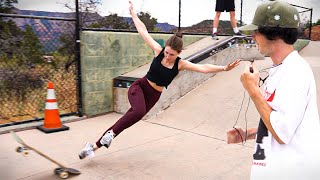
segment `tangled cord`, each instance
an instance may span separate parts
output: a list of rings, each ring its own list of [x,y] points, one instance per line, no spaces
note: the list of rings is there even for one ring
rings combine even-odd
[[[240,137],[243,145],[245,144],[248,136],[247,127],[247,113],[250,103],[251,98],[249,96],[247,107],[245,111],[245,135],[244,139],[240,132],[235,126],[236,126],[240,116],[244,102],[245,97],[246,95],[246,91],[244,91],[243,97],[239,112],[238,111],[238,115],[234,125],[233,128],[236,130]],[[283,63],[281,63],[277,65],[273,65],[270,67],[265,68],[261,70],[259,70],[259,73],[266,72],[267,74],[268,75],[264,78],[259,77],[259,87],[261,87],[265,82],[268,78],[269,77],[269,73],[266,70],[280,66]],[[253,70],[252,65],[250,68],[250,72],[252,72],[253,74]],[[253,64],[254,60],[250,60],[251,64]]]
[[[250,100],[251,98],[249,97],[247,105],[245,112],[245,137],[243,138],[240,132],[235,126],[237,125],[240,115],[240,113],[241,113],[244,102],[245,97],[246,95],[246,91],[244,91],[242,101],[239,112],[238,113],[237,118],[234,125],[233,126],[233,127],[237,132],[239,135],[241,139],[242,144],[243,146],[246,142],[248,134],[247,133],[247,112],[250,104]]]

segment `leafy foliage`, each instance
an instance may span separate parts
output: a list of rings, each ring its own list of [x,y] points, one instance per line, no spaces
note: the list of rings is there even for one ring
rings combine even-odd
[[[12,57],[17,47],[19,47],[21,42],[23,38],[23,31],[19,29],[16,25],[12,20],[4,21],[1,18],[0,20],[0,28],[1,30],[0,35],[0,39],[1,49],[0,47],[1,53],[2,55],[6,54],[7,56]]]
[[[145,13],[146,12],[141,12],[137,14],[139,15],[138,16],[140,20],[144,23],[148,31],[152,31],[155,30],[156,25],[157,23],[157,19],[150,16],[152,15],[147,12]]]
[[[318,19],[316,23],[313,23],[313,27],[314,26],[320,25],[320,19]]]
[[[21,43],[21,48],[22,52],[21,56],[26,58],[27,64],[30,63],[40,63],[42,62],[42,58],[41,58],[43,53],[42,48],[42,46],[37,36],[33,31],[31,26],[27,24],[26,29],[23,35],[23,40]]]
[[[18,3],[18,0],[0,0],[0,13],[12,13],[12,9],[15,7],[11,4]]]
[[[129,29],[130,27],[130,26],[126,20],[122,17],[118,16],[116,13],[105,17],[101,20],[98,20],[98,22],[94,23],[89,26],[91,28],[100,28],[117,29]]]
[[[0,55],[2,60],[13,61],[18,61],[18,65],[30,65],[34,63],[41,63],[42,46],[37,36],[32,29],[33,28],[29,25],[26,26],[24,31],[17,26],[14,21],[10,19],[0,18],[0,27],[1,31],[0,33],[1,53]],[[5,13],[12,13],[13,3],[18,3],[18,0],[0,0],[0,12]],[[18,52],[17,49],[22,49]]]

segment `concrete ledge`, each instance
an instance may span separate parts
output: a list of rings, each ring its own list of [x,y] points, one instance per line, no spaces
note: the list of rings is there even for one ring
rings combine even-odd
[[[302,39],[298,39],[294,44],[295,51],[296,50],[299,52],[300,51],[310,43],[310,40]]]

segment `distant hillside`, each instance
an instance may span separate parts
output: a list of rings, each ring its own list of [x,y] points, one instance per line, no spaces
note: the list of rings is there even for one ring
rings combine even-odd
[[[24,30],[27,25],[32,26],[36,33],[46,52],[50,52],[55,50],[62,45],[60,38],[62,34],[68,34],[73,37],[75,26],[75,22],[71,21],[52,20],[44,19],[18,18],[10,18],[15,21],[17,26]],[[75,18],[75,13],[49,12],[44,11],[40,11],[24,10],[14,9],[14,13],[21,15],[44,16],[48,17],[71,18]],[[206,33],[210,34],[212,31],[212,20],[205,20],[201,22],[190,27],[181,27],[182,32],[195,33]],[[104,18],[96,13],[91,13],[86,16],[82,21],[86,27],[100,19]],[[220,21],[219,30],[217,31],[221,34],[232,34],[232,29],[229,21]],[[156,26],[160,31],[165,32],[170,32],[177,29],[177,26],[172,25],[168,23],[158,23]],[[132,23],[132,19],[129,17],[124,17],[126,21],[130,24]]]
[[[213,25],[212,27],[213,20],[205,20],[197,24],[193,25],[190,27],[183,27],[180,29],[184,32],[193,33],[204,33],[211,34]],[[224,21],[220,20],[218,29],[218,33],[221,34],[233,34],[233,31],[231,26],[230,21]]]
[[[62,34],[64,33],[68,33],[71,35],[75,28],[75,26],[74,22],[70,21],[51,20],[43,19],[20,18],[11,18],[16,24],[19,27],[24,30],[27,25],[33,26],[32,27],[37,35],[41,43],[44,47],[44,51],[46,52],[50,52],[56,50],[58,46],[59,48],[61,45],[61,43],[59,39]],[[16,9],[13,11],[17,14],[21,15],[44,16],[50,17],[69,18],[73,18],[75,13],[71,13],[51,12],[40,11],[22,10]]]
[[[50,52],[55,50],[62,45],[59,39],[62,34],[66,34],[73,35],[75,28],[75,23],[76,22],[72,21],[52,20],[44,19],[18,18],[9,18],[16,22],[17,26],[24,30],[28,24],[29,25],[32,26],[40,41],[44,47],[45,52]],[[72,13],[52,12],[41,11],[23,10],[15,9],[13,10],[16,14],[20,15],[43,16],[49,17],[68,18],[75,18],[75,13],[71,12]],[[92,13],[81,17],[83,17],[82,21],[85,25],[82,27],[87,27],[98,20],[102,19],[103,17],[96,13]],[[156,26],[160,31],[167,32],[177,27],[166,23],[158,23]],[[129,24],[132,24],[132,19],[129,17],[124,17]]]
[[[27,10],[20,10],[16,8],[13,10],[16,14],[27,15],[43,16],[54,17],[61,17],[70,18],[74,17],[74,13],[70,13],[54,12],[39,11]]]
[[[43,45],[46,52],[50,52],[55,50],[62,45],[59,39],[62,34],[66,34],[73,35],[75,28],[75,23],[76,22],[72,21],[52,20],[44,19],[18,18],[10,18],[15,22],[17,26],[24,30],[28,24],[29,25],[32,26],[42,45]],[[43,11],[21,10],[15,8],[14,10],[15,14],[21,15],[40,16],[52,17],[67,18],[75,18],[75,13],[71,12],[72,13],[52,12]],[[87,27],[98,20],[102,19],[103,17],[96,13],[92,13],[82,17],[82,22],[84,22],[84,28]],[[159,23],[155,26],[161,31],[164,32],[168,32],[178,27],[165,23]],[[126,21],[130,24],[132,23],[132,19],[129,17],[125,17]]]
[[[156,29],[157,27],[160,31],[165,32],[171,32],[173,28],[174,29],[177,29],[177,26],[169,24],[170,23],[157,23],[156,25]],[[131,17],[124,17],[125,20],[130,24],[134,23],[133,22]]]
[[[68,18],[75,18],[75,13],[70,13],[54,12],[38,11],[26,10],[22,10],[16,9],[13,11],[17,13],[16,14],[24,15],[43,16],[51,17]],[[86,18],[81,20],[86,23],[84,24],[87,26],[96,21],[103,18],[103,17],[96,13],[92,13],[84,17]],[[27,24],[31,24],[38,23],[40,22],[36,22],[32,19],[28,19],[16,18],[15,20],[17,24],[19,27],[23,27]],[[171,30],[172,28],[176,28],[176,26],[168,24],[169,23],[159,23],[155,26],[158,28],[162,31],[166,32]],[[132,22],[132,19],[129,17],[124,17],[129,24],[133,23]],[[48,22],[48,20],[40,20],[43,22]]]
[[[167,23],[159,23],[155,26],[162,31],[167,32],[169,32],[173,30],[171,29],[176,29],[177,27],[178,26],[171,25]]]

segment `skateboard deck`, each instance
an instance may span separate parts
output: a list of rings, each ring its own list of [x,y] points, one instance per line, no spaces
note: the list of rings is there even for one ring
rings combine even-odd
[[[10,132],[12,136],[18,143],[22,145],[16,148],[16,152],[21,153],[25,156],[28,156],[29,154],[29,150],[31,150],[35,152],[41,156],[45,158],[58,166],[58,168],[55,168],[54,171],[55,174],[59,175],[59,177],[63,179],[67,179],[69,176],[69,174],[77,175],[82,173],[80,171],[72,168],[69,168],[63,165],[47,155],[43,153],[37,149],[25,143],[15,132],[12,131]]]
[[[219,37],[216,35],[217,36],[211,35],[211,38],[214,40],[219,40]]]

